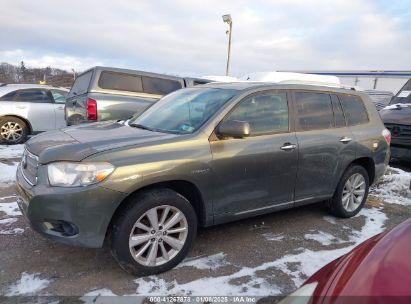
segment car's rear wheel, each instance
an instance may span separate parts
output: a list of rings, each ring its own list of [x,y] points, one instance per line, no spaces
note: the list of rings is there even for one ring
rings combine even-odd
[[[2,141],[7,144],[19,144],[24,142],[27,138],[29,132],[27,124],[22,120],[18,118],[14,117],[2,117],[0,120],[0,136]]]
[[[197,229],[197,220],[195,212],[189,201],[181,195],[170,189],[159,189],[138,194],[130,199],[126,206],[121,209],[112,224],[110,238],[112,254],[123,269],[135,275],[151,275],[166,271],[176,266],[187,254],[194,240]]]
[[[360,212],[366,201],[369,189],[369,177],[367,172],[361,165],[352,165],[346,170],[339,183],[332,199],[328,203],[330,211],[336,216],[346,218],[354,216]]]

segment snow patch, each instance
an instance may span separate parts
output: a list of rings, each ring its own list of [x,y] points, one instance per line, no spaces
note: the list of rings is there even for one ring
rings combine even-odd
[[[230,264],[225,260],[226,254],[222,252],[216,254],[204,257],[198,257],[191,259],[187,259],[185,260],[177,266],[175,268],[189,267],[193,267],[199,269],[208,269],[215,270],[219,268]]]
[[[14,162],[11,164],[0,163],[0,186],[7,186],[7,184],[9,184],[15,181],[15,177],[18,164],[18,162]]]
[[[19,228],[12,228],[14,229],[4,230],[0,230],[0,235],[18,235],[23,234],[24,230],[25,229]]]
[[[2,212],[6,214],[8,216],[20,216],[21,214],[21,212],[17,204],[17,202],[11,202],[9,203],[0,203],[0,213]]]
[[[0,219],[0,225],[7,225],[7,226],[12,224],[13,223],[17,221],[17,218],[7,218],[5,219]]]
[[[331,224],[335,225],[336,223],[336,219],[334,217],[330,216],[325,216],[322,218]]]
[[[327,246],[333,244],[338,244],[343,243],[345,242],[341,239],[334,236],[329,233],[321,231],[316,232],[318,233],[305,234],[304,237],[307,240],[313,240],[325,246]]]
[[[375,197],[388,203],[394,204],[407,205],[411,206],[411,194],[409,188],[410,187],[411,173],[410,172],[406,172],[400,169],[396,168],[389,167],[386,174],[379,180],[379,182],[370,189],[370,195]]]
[[[6,296],[29,295],[36,295],[40,291],[44,289],[49,285],[51,281],[46,279],[41,279],[38,273],[29,274],[25,272],[23,272],[20,280],[11,286],[9,288],[8,292]]]
[[[0,158],[6,159],[13,158],[19,158],[22,156],[24,149],[24,144],[19,144],[21,145],[1,145],[0,148]]]

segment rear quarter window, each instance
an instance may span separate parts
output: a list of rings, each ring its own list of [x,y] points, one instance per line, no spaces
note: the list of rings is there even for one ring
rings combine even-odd
[[[158,78],[151,77],[147,77],[143,76],[142,79],[144,92],[150,94],[165,95],[182,88],[182,86],[180,82],[173,80]]]
[[[130,74],[113,72],[107,71],[103,71],[100,75],[99,81],[98,82],[98,86],[103,89],[134,92],[143,92],[142,81],[142,77],[138,75],[134,75]]]
[[[75,80],[71,89],[67,97],[69,98],[70,97],[78,95],[83,95],[81,94],[87,93],[90,83],[93,74],[93,70],[92,70],[78,76]]]
[[[348,125],[351,126],[362,124],[369,122],[369,119],[367,111],[363,101],[359,96],[352,95],[340,94],[338,96],[341,102],[342,106],[346,119]]]

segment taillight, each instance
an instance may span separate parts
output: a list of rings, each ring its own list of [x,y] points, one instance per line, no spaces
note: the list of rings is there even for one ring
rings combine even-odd
[[[65,104],[64,109],[64,118],[66,122],[67,120],[67,108]]]
[[[97,120],[97,104],[96,100],[89,98],[88,98],[86,102],[87,115],[87,119],[90,120]]]
[[[382,132],[382,134],[386,141],[388,145],[390,145],[391,139],[391,134],[389,130],[388,129],[384,129]]]

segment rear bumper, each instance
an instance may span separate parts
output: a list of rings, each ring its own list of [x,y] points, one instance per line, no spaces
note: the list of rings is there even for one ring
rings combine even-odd
[[[78,246],[96,248],[102,247],[108,226],[116,209],[125,196],[125,194],[102,187],[96,186],[72,188],[51,187],[39,184],[33,187],[28,184],[23,177],[19,165],[16,175],[17,196],[18,204],[23,214],[29,221],[32,228],[39,233],[46,237],[62,243]],[[61,227],[67,228],[62,231]]]

